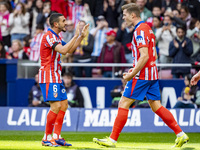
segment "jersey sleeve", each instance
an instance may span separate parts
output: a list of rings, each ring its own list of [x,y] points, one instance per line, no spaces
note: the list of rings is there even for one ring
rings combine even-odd
[[[55,48],[55,46],[59,43],[57,42],[56,41],[53,37],[53,36],[48,34],[46,37],[45,42],[46,40],[45,45],[50,48]]]
[[[66,42],[62,40],[62,42],[61,40],[62,46],[66,45]]]
[[[149,37],[149,31],[147,30],[136,30],[134,33],[135,39],[137,44],[137,48],[145,47],[149,47],[149,40],[148,35]]]

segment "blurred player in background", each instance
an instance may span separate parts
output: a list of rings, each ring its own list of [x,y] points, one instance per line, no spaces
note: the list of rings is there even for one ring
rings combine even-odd
[[[177,136],[177,140],[176,138],[174,147],[181,147],[185,143],[189,141],[189,137],[182,131],[179,125],[178,125],[170,111],[161,105],[160,100],[160,95],[158,79],[158,73],[155,61],[157,60],[157,55],[155,45],[155,36],[153,32],[149,26],[141,20],[140,15],[140,11],[137,5],[132,3],[122,6],[123,14],[123,18],[128,26],[132,25],[135,27],[132,42],[132,53],[134,58],[133,67],[127,72],[123,74],[123,77],[127,82],[124,92],[119,103],[118,109],[118,113],[116,117],[112,131],[109,138],[101,139],[93,138],[93,141],[98,144],[109,147],[114,147],[121,132],[126,123],[129,111],[129,107],[135,100],[139,100],[143,101],[145,95],[151,108],[153,112],[157,114],[175,133]]]
[[[43,36],[40,48],[41,63],[41,67],[39,71],[39,81],[42,92],[44,98],[44,102],[48,101],[50,104],[50,109],[47,115],[45,134],[42,140],[42,145],[47,146],[70,146],[72,145],[67,143],[61,136],[61,130],[65,113],[68,107],[68,102],[65,88],[62,82],[61,75],[61,70],[62,70],[60,58],[62,53],[64,56],[68,53],[73,53],[75,49],[79,46],[84,37],[88,34],[89,24],[85,25],[83,29],[80,34],[79,27],[79,23],[77,26],[74,37],[66,44],[60,37],[58,34],[62,31],[66,32],[66,27],[67,23],[65,17],[61,14],[57,13],[53,13],[50,17],[49,21],[51,28],[48,29],[47,33]],[[54,133],[52,138],[51,135],[54,128]]]

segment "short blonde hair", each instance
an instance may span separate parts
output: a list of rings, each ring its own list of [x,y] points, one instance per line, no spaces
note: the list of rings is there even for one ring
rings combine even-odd
[[[17,43],[19,47],[19,50],[22,50],[23,48],[22,44],[20,40],[14,40],[13,39],[12,44],[15,43]]]
[[[125,10],[126,9],[129,14],[133,13],[137,16],[135,17],[140,17],[140,11],[138,7],[135,3],[128,3],[130,4],[126,4],[122,6],[122,10]]]

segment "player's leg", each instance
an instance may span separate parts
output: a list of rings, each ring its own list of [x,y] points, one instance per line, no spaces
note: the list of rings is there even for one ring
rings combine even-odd
[[[159,88],[158,81],[152,81],[152,83],[148,91],[146,96],[147,96],[149,104],[153,112],[155,112],[168,126],[169,127],[174,131],[177,136],[177,137],[181,137],[181,140],[177,140],[180,142],[176,142],[176,145],[174,146],[180,147],[186,142],[189,140],[189,139],[186,134],[182,131],[180,127],[177,123],[172,114],[169,110],[162,106],[160,102],[160,93]]]
[[[128,81],[123,94],[119,103],[118,109],[118,113],[116,117],[112,131],[112,132],[109,138],[105,139],[100,139],[94,138],[93,141],[100,145],[108,146],[111,147],[115,147],[115,144],[123,128],[124,127],[127,120],[129,108],[131,104],[135,101],[135,99],[139,100],[143,100],[148,89],[149,83],[145,81],[133,79],[129,81]]]
[[[128,116],[129,108],[131,104],[136,100],[132,99],[122,96],[120,101],[119,104],[118,109],[118,113],[116,117],[112,131],[110,135],[111,140],[117,141],[118,138],[122,130],[126,123]]]
[[[53,85],[55,89],[55,85],[57,84],[49,84],[43,83],[45,84],[40,84],[40,87],[43,94],[44,102],[45,102],[49,101],[50,105],[50,109],[47,115],[46,122],[45,134],[42,140],[42,145],[47,146],[58,146],[58,144],[56,144],[54,140],[53,141],[51,136],[53,129],[55,121],[56,121],[57,115],[61,107],[61,105],[59,101],[57,101],[58,94],[55,92],[53,92]]]
[[[128,116],[129,108],[131,104],[136,100],[132,99],[122,96],[118,106],[118,113],[116,117],[112,131],[109,138],[104,139],[100,139],[94,138],[93,139],[94,142],[100,145],[111,147],[115,147],[115,143],[116,143],[119,136],[122,130],[126,123]]]
[[[53,138],[55,139],[56,143],[62,146],[73,146],[70,144],[65,142],[67,141],[63,140],[65,139],[61,137],[61,131],[63,123],[63,121],[66,111],[68,107],[68,102],[65,88],[63,84],[60,84],[60,98],[63,99],[65,99],[60,101],[61,107],[58,113],[55,123],[54,127],[54,131]]]
[[[53,138],[55,139],[59,139],[60,134],[61,132],[63,121],[65,114],[66,111],[68,107],[68,103],[67,98],[66,100],[60,101],[61,107],[58,113],[55,123],[54,127],[54,131]]]
[[[160,101],[149,100],[148,103],[149,101],[150,106],[152,109],[152,111],[156,113],[165,123],[166,124],[172,129],[177,136],[177,139],[175,141],[175,145],[173,146],[177,147],[181,147],[183,144],[188,142],[189,141],[189,137],[182,131],[179,125],[178,125],[171,112],[160,104]]]
[[[47,146],[58,146],[58,144],[56,144],[54,140],[53,141],[51,136],[53,129],[57,116],[58,113],[60,108],[61,108],[60,102],[58,101],[51,101],[49,102],[50,104],[50,109],[47,115],[46,123],[45,134],[42,141],[42,145]]]

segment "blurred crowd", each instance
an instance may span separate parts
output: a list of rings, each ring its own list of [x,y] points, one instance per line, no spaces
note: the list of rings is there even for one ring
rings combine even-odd
[[[71,55],[62,56],[62,62],[85,63],[132,63],[133,61],[131,50],[132,44],[131,44],[134,28],[125,24],[122,19],[123,14],[122,13],[121,6],[125,4],[135,2],[138,6],[141,12],[141,19],[147,23],[152,29],[156,37],[156,48],[158,55],[158,63],[190,63],[198,66],[200,59],[200,0],[73,0],[0,0],[0,58],[13,59],[26,59],[35,62],[40,61],[40,43],[43,35],[49,27],[49,18],[52,13],[57,12],[61,13],[67,18],[67,32],[63,32],[58,36],[62,37],[65,42],[67,42],[73,37],[76,24],[81,20],[80,29],[82,31],[83,26],[88,23],[90,24],[90,31],[86,37],[83,40],[75,52]],[[94,68],[90,67],[64,67],[64,72],[72,72],[75,77],[91,77],[95,76],[112,77],[112,67],[98,67]],[[173,67],[170,71],[174,78],[184,78],[186,75],[191,73],[191,67]],[[119,76],[124,71],[125,67],[115,67],[115,76]]]

